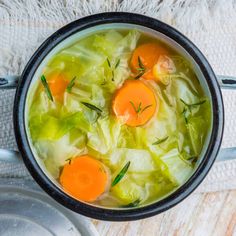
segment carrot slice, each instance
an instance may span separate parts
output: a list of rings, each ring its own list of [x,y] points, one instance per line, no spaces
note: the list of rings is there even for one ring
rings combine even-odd
[[[48,84],[50,89],[53,96],[54,97],[62,97],[65,91],[67,86],[68,86],[69,82],[68,82],[63,74],[55,74],[50,77],[49,76]]]
[[[145,68],[145,72],[142,77],[149,80],[151,79],[155,79],[154,75],[153,77],[152,69],[155,64],[156,64],[158,60],[160,55],[166,55],[168,54],[167,50],[160,45],[155,43],[147,43],[141,45],[134,50],[130,63],[131,68],[134,73],[137,74],[139,73],[138,67],[139,69],[140,67],[138,58],[141,58],[140,59],[143,64]]]
[[[65,165],[60,176],[60,182],[65,190],[69,193],[74,197],[80,200],[91,202],[95,201],[105,190],[107,186],[108,180],[108,174],[105,170],[104,165],[99,161],[93,158],[88,155],[84,155],[75,158],[71,160],[71,162]]]
[[[132,126],[139,126],[144,125],[147,121],[151,119],[155,112],[156,111],[157,103],[155,95],[151,88],[150,88],[143,82],[139,80],[127,80],[121,88],[117,91],[113,100],[112,108],[116,116],[124,121],[127,125]]]

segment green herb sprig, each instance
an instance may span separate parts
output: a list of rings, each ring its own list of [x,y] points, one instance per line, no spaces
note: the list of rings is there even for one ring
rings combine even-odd
[[[53,98],[51,91],[48,84],[45,76],[43,74],[41,77],[42,86],[43,84],[46,93],[50,101],[51,99],[52,103],[54,101]]]
[[[198,156],[196,155],[191,155],[187,153],[182,151],[181,153],[179,150],[179,155],[180,159],[186,163],[187,164],[191,166],[194,166],[198,159]]]
[[[207,101],[206,100],[198,101],[200,102],[190,104],[186,103],[183,99],[180,98],[180,100],[185,106],[189,108],[189,110],[190,110],[195,107],[203,104]]]
[[[68,161],[69,164],[71,164],[72,158],[69,158],[64,161]]]
[[[188,114],[188,110],[185,106],[181,114],[183,115],[184,119],[186,124],[188,124],[188,116],[187,112]]]
[[[108,57],[107,59],[107,63],[109,68],[110,68],[112,75],[111,80],[114,81],[114,77],[115,77],[114,71],[117,69],[120,64],[120,58],[116,61],[115,65],[112,65]]]
[[[114,68],[117,69],[120,64],[120,58],[119,58],[116,63]]]
[[[188,118],[189,114],[192,114],[192,109],[194,109],[194,108],[203,104],[207,101],[206,100],[198,101],[200,102],[190,104],[186,103],[183,99],[180,98],[180,101],[184,104],[184,108],[181,114],[183,114],[184,118],[186,124],[188,124]]]
[[[96,111],[100,116],[102,112],[102,110],[101,109],[94,105],[86,102],[81,102],[81,103],[90,109]]]
[[[140,102],[137,107],[136,107],[132,101],[130,101],[130,103],[134,109],[137,114],[141,114],[147,109],[152,106],[152,104],[148,105],[143,108],[142,107],[142,103]]]
[[[166,141],[169,137],[170,136],[166,136],[166,137],[161,139],[157,138],[156,137],[157,141],[153,143],[151,144],[153,145],[158,145]]]
[[[107,58],[107,63],[109,68],[111,68],[111,64],[109,58]]]
[[[75,85],[76,75],[75,78],[74,76],[68,85],[66,89],[68,93],[71,93],[71,91],[74,85]]]
[[[121,181],[121,180],[124,176],[128,170],[131,162],[129,160],[126,164],[115,178],[112,183],[111,186],[113,187]]]
[[[138,56],[138,60],[139,68],[136,69],[139,71],[138,75],[137,75],[133,78],[136,80],[143,76],[146,71],[146,69],[144,65],[141,60],[140,56]]]

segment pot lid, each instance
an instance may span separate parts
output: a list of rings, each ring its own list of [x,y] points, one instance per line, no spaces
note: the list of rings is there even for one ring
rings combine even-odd
[[[93,224],[85,217],[75,213],[65,208],[49,197],[40,190],[32,180],[10,179],[0,179],[0,236],[33,236],[39,236],[77,236],[81,235],[86,236],[97,236],[98,234]]]

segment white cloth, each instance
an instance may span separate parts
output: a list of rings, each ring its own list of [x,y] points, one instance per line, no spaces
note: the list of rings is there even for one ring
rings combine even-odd
[[[107,11],[127,11],[139,13],[154,17],[174,26],[188,37],[200,48],[207,58],[212,66],[216,74],[236,76],[236,2],[233,0],[224,1],[220,0],[170,0],[166,1],[148,0],[83,0],[79,1],[75,0],[43,0],[39,1],[35,0],[0,0],[0,77],[9,74],[20,74],[32,54],[39,45],[51,34],[59,28],[69,22],[87,15]],[[200,186],[197,191],[215,191],[236,188],[236,160],[215,163],[208,176]],[[12,112],[14,91],[0,91],[0,148],[5,148],[16,149],[13,130],[12,117]],[[226,114],[226,120],[224,137],[222,147],[231,147],[236,146],[236,101],[236,91],[231,91],[223,91]],[[30,178],[28,173],[23,164],[13,164],[0,161],[0,176],[9,176]]]

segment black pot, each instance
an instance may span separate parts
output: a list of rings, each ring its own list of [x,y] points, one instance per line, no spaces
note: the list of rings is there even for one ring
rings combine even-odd
[[[221,92],[215,75],[206,59],[196,46],[188,39],[178,31],[166,24],[155,19],[142,15],[130,13],[113,12],[89,16],[75,21],[67,25],[56,32],[45,41],[34,54],[29,61],[24,70],[19,81],[15,98],[14,109],[14,122],[15,134],[19,150],[26,166],[33,177],[40,186],[54,199],[66,207],[78,213],[97,219],[115,221],[124,221],[141,219],[155,215],[164,211],[172,207],[187,197],[202,181],[207,174],[215,160],[220,147],[223,132],[224,112]],[[212,129],[209,140],[209,143],[199,165],[188,181],[173,193],[162,200],[149,205],[138,208],[130,209],[108,209],[87,204],[74,199],[64,192],[52,182],[39,165],[32,151],[26,134],[25,117],[25,106],[27,93],[33,77],[37,69],[46,56],[60,43],[74,34],[99,25],[107,25],[110,24],[127,24],[141,27],[151,30],[168,38],[178,45],[187,52],[193,62],[197,65],[198,69],[202,75],[202,79],[210,94],[211,98],[213,116]],[[15,83],[14,76],[0,80],[0,87],[14,87]],[[233,83],[236,81],[226,79],[222,81],[227,85],[227,83]]]

